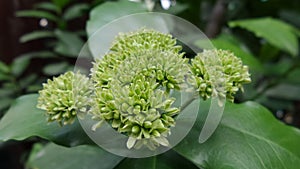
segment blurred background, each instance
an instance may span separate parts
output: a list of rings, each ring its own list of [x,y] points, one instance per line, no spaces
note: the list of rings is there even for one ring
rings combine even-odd
[[[232,50],[237,56],[241,57],[245,64],[249,65],[253,83],[246,86],[244,93],[239,93],[235,102],[241,102],[252,100],[259,102],[271,110],[276,118],[289,125],[300,127],[300,61],[299,57],[300,0],[175,0],[133,0],[138,3],[147,11],[163,12],[176,15],[189,21],[201,29],[212,41],[216,48]],[[86,26],[93,8],[107,4],[106,0],[0,0],[0,108],[0,118],[2,117],[16,98],[26,93],[36,93],[47,79],[73,69],[76,58],[82,46],[87,39]],[[0,143],[0,169],[18,169],[25,168],[25,164],[33,143],[38,141],[36,137],[22,142],[14,141]],[[131,10],[128,6],[124,5],[123,1],[110,1],[119,6],[119,11],[107,10],[98,17],[106,18],[121,11]]]

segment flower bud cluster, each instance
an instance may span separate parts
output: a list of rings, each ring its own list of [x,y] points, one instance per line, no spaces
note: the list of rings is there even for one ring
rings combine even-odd
[[[229,101],[234,101],[234,95],[240,88],[243,92],[243,84],[249,83],[251,82],[250,75],[248,71],[248,66],[244,65],[243,64],[240,58],[236,57],[232,52],[225,50],[205,50],[201,53],[197,54],[190,64],[190,68],[193,75],[189,81],[198,91],[200,96],[204,99],[210,98],[213,94],[213,90],[217,84],[215,84],[213,80],[223,79],[219,83],[224,89],[226,97]],[[207,56],[217,56],[214,58],[218,58],[221,64],[214,67],[215,71],[220,71],[219,77],[211,76],[215,73],[209,73],[208,68],[210,67],[211,63],[206,63],[211,60],[203,59]]]
[[[47,118],[48,122],[57,121],[61,125],[72,124],[76,118],[77,112],[78,111],[86,112],[87,100],[91,93],[90,86],[91,88],[91,83],[87,76],[78,73],[74,73],[69,71],[62,75],[58,77],[54,77],[53,80],[49,80],[43,84],[43,90],[39,90],[40,97],[38,98],[38,102],[37,107],[46,111]]]
[[[169,95],[170,91],[175,90],[180,90],[184,85],[186,76],[189,69],[188,64],[188,60],[183,59],[183,54],[179,54],[180,47],[176,46],[176,40],[169,35],[162,34],[151,30],[141,30],[135,33],[120,35],[111,48],[111,53],[107,54],[102,60],[96,60],[92,73],[92,78],[95,84],[95,103],[90,112],[94,115],[93,119],[101,120],[92,128],[95,129],[100,126],[103,120],[110,123],[113,128],[129,137],[127,144],[128,148],[134,147],[138,148],[143,145],[147,145],[151,150],[160,145],[168,146],[168,142],[166,138],[170,132],[170,127],[175,126],[175,119],[181,108],[172,106],[175,99]],[[106,81],[101,83],[97,83],[105,77]]]
[[[138,148],[145,146],[152,150],[161,145],[166,146],[170,146],[167,138],[171,133],[171,128],[176,125],[176,119],[180,111],[180,107],[174,105],[177,98],[171,96],[172,92],[179,91],[189,91],[189,85],[200,94],[198,95],[205,100],[217,94],[227,98],[232,102],[234,98],[233,96],[239,89],[243,90],[242,85],[251,81],[247,66],[243,65],[241,59],[237,57],[231,52],[224,50],[205,50],[197,55],[191,60],[184,58],[184,53],[180,52],[182,48],[171,35],[162,33],[152,30],[141,29],[135,32],[118,35],[109,51],[102,59],[96,59],[91,70],[91,80],[87,77],[78,73],[68,72],[52,80],[48,80],[47,84],[43,84],[43,90],[39,91],[40,95],[37,107],[47,111],[48,122],[57,121],[62,125],[71,124],[75,119],[77,112],[89,112],[95,122],[91,130],[96,130],[105,122],[111,125],[115,130],[124,135],[128,136],[127,145],[129,149],[133,147]]]

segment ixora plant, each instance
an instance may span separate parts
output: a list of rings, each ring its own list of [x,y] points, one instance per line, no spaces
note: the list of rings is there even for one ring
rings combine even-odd
[[[183,58],[184,54],[181,52],[181,46],[176,45],[176,40],[171,35],[162,33],[152,30],[143,29],[135,32],[119,35],[116,39],[111,48],[109,53],[105,55],[103,59],[97,59],[91,71],[91,80],[79,73],[68,72],[56,78],[44,85],[44,89],[39,92],[40,96],[38,100],[38,108],[46,110],[49,122],[57,121],[61,124],[70,124],[74,122],[77,112],[84,112],[92,114],[93,120],[97,121],[90,130],[96,130],[106,121],[115,129],[120,133],[129,137],[126,144],[128,149],[135,148],[139,149],[144,145],[153,151],[159,146],[170,146],[167,138],[171,133],[170,128],[176,126],[176,117],[181,111],[181,107],[174,106],[174,102],[179,98],[171,97],[171,93],[177,91],[195,91],[204,99],[210,98],[213,95],[223,95],[233,102],[233,95],[240,89],[242,89],[242,84],[251,82],[248,67],[243,65],[241,60],[232,53],[228,51],[220,50],[206,50],[190,60]],[[218,77],[224,79],[224,83],[225,93],[218,93],[214,86],[212,78],[218,78],[210,75],[205,65],[211,65],[203,59],[203,55],[211,56],[216,55],[220,59],[221,63],[216,71],[224,72],[224,77]],[[185,82],[187,78],[189,82]]]
[[[247,66],[236,56],[232,52],[224,50],[205,50],[190,59],[186,58],[182,48],[172,36],[154,30],[142,29],[135,32],[121,34],[116,38],[107,54],[101,59],[94,60],[89,76],[83,75],[79,71],[66,73],[47,81],[38,95],[34,94],[21,97],[15,103],[0,122],[0,139],[5,141],[10,139],[23,140],[29,137],[36,136],[55,142],[46,145],[36,144],[28,159],[27,164],[28,168],[80,168],[84,167],[89,168],[200,168],[208,169],[231,168],[237,169],[252,168],[280,168],[296,169],[300,163],[299,144],[300,131],[276,121],[269,111],[256,103],[250,102],[239,104],[233,103],[235,94],[251,81]],[[175,103],[181,98],[175,93],[191,93],[191,102],[199,96],[203,100],[208,100],[213,97],[227,98],[226,107],[223,118],[214,134],[204,143],[199,143],[197,138],[206,118],[210,101],[201,102],[195,125],[187,136],[177,145],[170,145],[173,128],[177,126],[177,118],[185,111],[195,111],[194,107]],[[150,151],[155,151],[160,147],[166,147],[175,146],[169,152],[155,156],[139,159],[128,158],[114,155],[105,151],[90,140],[79,124],[78,117],[87,114],[93,119],[93,125],[88,129],[92,132],[96,132],[107,123],[115,132],[128,138],[124,146],[130,151],[146,148]],[[213,66],[208,61],[211,56],[216,56],[220,64]],[[220,82],[223,90],[218,90],[215,81]],[[104,137],[108,142],[115,141]],[[49,123],[46,122],[45,115]],[[55,159],[55,163],[50,162]]]

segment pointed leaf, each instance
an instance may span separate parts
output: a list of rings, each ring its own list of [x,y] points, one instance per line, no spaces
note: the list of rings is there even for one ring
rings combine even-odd
[[[258,37],[264,38],[267,41],[271,44],[280,49],[292,55],[292,56],[296,56],[298,53],[298,44],[297,33],[296,29],[292,26],[282,21],[276,19],[270,18],[259,18],[257,19],[252,19],[233,21],[229,23],[230,28],[231,27],[240,27],[252,32]]]
[[[175,149],[177,152],[193,162],[199,167],[206,169],[218,169],[222,168],[239,169],[247,169],[251,168],[260,169],[295,169],[299,168],[300,162],[300,146],[299,142],[300,138],[300,130],[287,126],[275,119],[272,114],[267,109],[256,103],[252,102],[248,102],[241,104],[237,104],[227,103],[222,121],[215,132],[209,140],[202,144],[198,143],[198,137],[201,129],[201,125],[205,119],[209,106],[208,102],[202,102],[200,108],[198,124],[190,133]]]
[[[41,18],[45,18],[50,20],[56,22],[60,20],[61,19],[56,16],[48,12],[39,10],[25,10],[23,11],[18,11],[16,14],[17,17],[26,17]]]
[[[20,42],[23,43],[30,41],[44,38],[48,38],[55,37],[53,32],[51,31],[36,31],[29,33],[21,36],[20,38]]]

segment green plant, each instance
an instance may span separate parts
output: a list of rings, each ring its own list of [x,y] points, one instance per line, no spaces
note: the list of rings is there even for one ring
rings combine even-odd
[[[62,2],[55,0],[48,2],[44,2],[38,3],[34,5],[33,9],[29,10],[18,11],[16,14],[17,17],[23,17],[36,18],[40,20],[40,26],[46,28],[41,30],[36,30],[32,32],[26,34],[20,37],[20,43],[26,43],[35,40],[40,40],[47,39],[45,46],[46,50],[38,51],[34,52],[37,56],[46,52],[50,54],[46,59],[51,61],[50,63],[44,66],[42,71],[45,75],[50,76],[57,75],[73,68],[72,64],[79,54],[80,50],[84,43],[83,39],[86,37],[85,32],[80,28],[77,30],[70,26],[70,22],[77,20],[83,17],[86,12],[88,12],[90,5],[86,3],[78,3],[72,4],[72,0],[67,0]],[[51,22],[53,26],[48,26]]]
[[[195,61],[201,57],[192,60],[192,72],[199,77],[194,86],[199,89],[200,96],[208,100],[201,102],[196,123],[186,138],[171,150],[161,155],[139,159],[122,157],[111,154],[101,149],[92,142],[82,129],[76,119],[72,124],[61,127],[55,123],[47,123],[44,112],[36,107],[39,95],[35,94],[19,97],[0,122],[0,140],[6,141],[11,139],[22,140],[32,137],[37,136],[50,141],[50,143],[42,144],[35,144],[27,162],[27,168],[80,168],[84,167],[89,168],[198,168],[211,169],[228,168],[241,169],[248,168],[297,169],[300,163],[300,148],[299,144],[300,134],[298,129],[286,125],[275,119],[271,112],[259,104],[248,100],[252,98],[259,102],[267,102],[275,107],[280,107],[268,93],[272,86],[283,84],[281,82],[298,84],[297,77],[298,73],[297,68],[298,46],[293,44],[292,47],[272,44],[281,41],[292,43],[296,41],[288,41],[283,37],[268,43],[270,37],[266,38],[269,30],[259,31],[258,35],[266,40],[259,39],[259,43],[254,43],[261,45],[262,55],[257,55],[251,47],[244,44],[241,39],[235,38],[239,34],[230,28],[230,36],[225,33],[213,41],[214,45],[223,49],[229,49],[250,67],[251,77],[254,82],[245,86],[245,95],[236,91],[242,87],[237,83],[229,83],[227,90],[231,89],[227,96],[232,100],[232,94],[238,93],[236,99],[240,104],[226,102],[223,118],[214,134],[203,144],[198,143],[199,132],[205,122],[210,105],[209,98],[211,94],[209,79],[205,73],[205,67],[201,60]],[[109,2],[102,4],[91,12],[91,17],[87,29],[90,37],[99,25],[104,25],[109,20],[99,20],[100,16],[106,16],[111,19],[135,12],[145,10],[141,5],[123,1],[122,3],[114,2]],[[120,58],[116,60],[103,60],[108,62],[95,61],[92,78],[94,85],[100,87],[99,91],[110,89],[116,84],[109,81],[113,73],[107,66],[122,62]],[[222,56],[232,56],[236,61],[232,63],[236,69],[228,69],[241,74],[231,79],[242,82],[249,82],[248,73],[237,58],[230,52],[218,50]],[[150,72],[150,77],[158,77],[161,82],[165,93],[168,86],[172,91],[174,85],[158,73],[159,71]],[[114,120],[118,120],[116,111],[112,114],[103,109],[102,113],[94,113],[95,115],[113,117],[105,119],[112,125]],[[279,27],[279,31],[291,31],[293,37],[297,37],[297,29],[279,25],[273,27]],[[97,100],[101,108],[111,108],[100,105],[101,100],[111,101],[109,94],[102,96],[100,91],[97,97],[91,99],[102,98]],[[194,100],[190,105],[186,107],[185,111],[193,111],[199,104],[198,100]],[[132,83],[137,84],[136,91],[140,90],[141,83],[140,75]],[[254,27],[248,29],[254,32],[267,26]],[[267,90],[256,91],[256,86],[265,86]],[[127,71],[126,64],[121,64],[120,72]],[[248,25],[244,23],[234,22],[230,26]],[[275,77],[265,73],[266,68],[273,68],[266,72],[277,74]],[[287,95],[289,105],[295,98],[289,98],[296,95]],[[107,7],[115,13],[103,13]],[[131,125],[131,132],[141,130]],[[55,110],[57,114],[63,115],[66,111]],[[113,58],[120,55],[108,54],[107,58]],[[283,64],[278,61],[285,59],[287,55],[292,57],[288,58]],[[284,100],[282,91],[276,97]],[[291,86],[281,89],[292,92]],[[267,20],[267,24],[272,25],[274,19]],[[260,79],[266,79],[267,84],[261,84]],[[197,56],[208,54],[213,51],[206,51]],[[134,50],[127,53],[123,51],[122,55],[130,55]],[[139,56],[148,57],[143,53],[137,52]],[[228,80],[234,74],[228,73]],[[54,87],[49,90],[56,94]],[[65,75],[61,75],[58,79],[64,79]],[[69,81],[63,84],[76,84]],[[45,99],[47,103],[55,100]],[[120,91],[117,87],[111,91]],[[179,113],[175,106],[174,113]],[[118,125],[114,128],[119,129],[119,124],[114,122]],[[129,135],[130,131],[122,132]],[[265,23],[258,20],[259,24]],[[227,71],[225,66],[222,71]],[[275,57],[270,60],[269,56]],[[130,141],[129,147],[133,146]],[[166,52],[168,58],[170,53]],[[95,124],[100,120],[96,119]],[[294,64],[290,68],[290,63]],[[176,119],[176,115],[171,117]],[[62,106],[63,110],[67,108]],[[249,25],[254,23],[251,21]],[[149,79],[141,79],[144,81]]]

